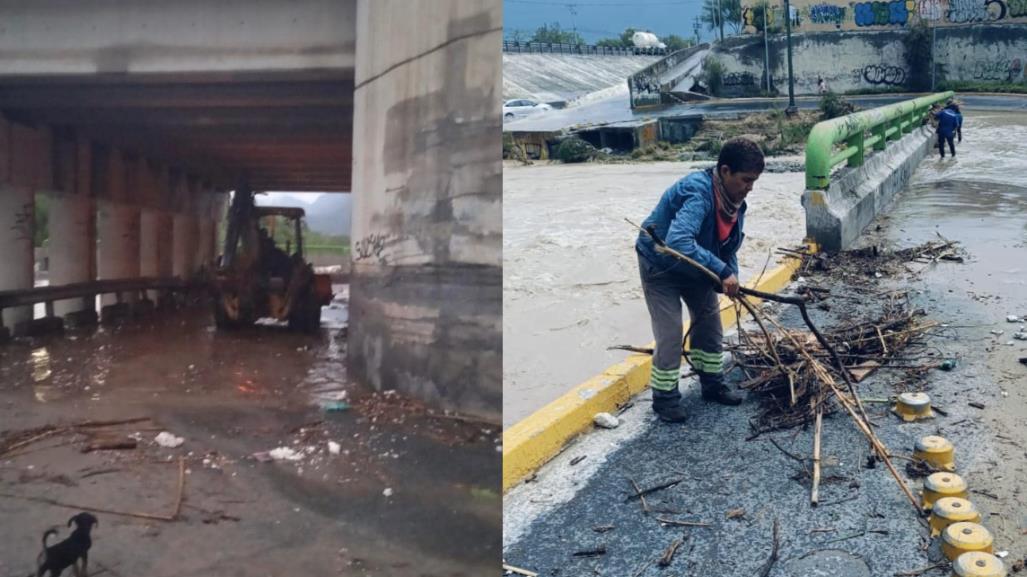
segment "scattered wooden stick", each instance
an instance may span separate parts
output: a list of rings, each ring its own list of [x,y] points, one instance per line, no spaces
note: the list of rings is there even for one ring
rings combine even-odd
[[[657,563],[661,567],[667,567],[672,563],[674,556],[677,550],[684,541],[682,538],[677,538],[669,545]]]
[[[606,549],[605,545],[598,545],[600,546],[591,549],[581,550],[573,553],[572,556],[577,557],[589,557],[605,555],[606,553]]]
[[[634,480],[629,478],[629,480],[635,490],[636,494],[640,498],[644,513],[647,514],[651,511],[650,510],[644,495],[639,488],[637,484]]]
[[[773,524],[772,550],[770,556],[761,569],[759,573],[760,577],[767,577],[778,558],[780,542],[779,541],[779,524],[776,517]]]
[[[86,453],[103,450],[132,450],[137,448],[137,441],[133,439],[101,439],[89,443],[81,449],[81,453]]]
[[[934,569],[946,566],[949,562],[941,562],[919,569],[902,572],[893,573],[894,577],[916,577],[921,575]]]
[[[675,486],[684,480],[683,478],[678,478],[650,487],[641,491],[637,491],[637,485],[636,488],[636,494],[629,496],[626,500],[626,502],[634,499],[639,498],[657,491]]]
[[[782,447],[771,437],[767,437],[767,440],[771,442],[774,446],[784,454],[790,458],[804,465],[805,467],[805,459],[795,454],[788,451]]]
[[[813,457],[813,471],[811,495],[811,506],[817,507],[819,500],[819,487],[821,475],[821,465],[820,461],[822,424],[823,403],[816,403],[816,409]]]
[[[98,507],[86,506],[64,502],[44,497],[38,497],[5,493],[0,493],[0,497],[4,497],[48,504],[53,506],[105,514],[169,522],[178,521],[183,501],[185,478],[185,460],[180,458],[179,463],[179,476],[177,496],[175,501],[173,515],[167,515],[123,511]]]
[[[538,573],[517,567],[504,563],[502,565],[503,571],[513,573],[527,577],[538,577]]]
[[[710,523],[701,522],[697,522],[681,521],[659,517],[657,517],[656,520],[661,523],[677,526],[696,527],[710,527]]]

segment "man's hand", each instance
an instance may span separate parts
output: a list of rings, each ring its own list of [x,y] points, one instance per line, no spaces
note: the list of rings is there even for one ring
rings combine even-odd
[[[722,281],[724,294],[732,298],[736,297],[739,293],[739,283],[736,275],[733,274]]]

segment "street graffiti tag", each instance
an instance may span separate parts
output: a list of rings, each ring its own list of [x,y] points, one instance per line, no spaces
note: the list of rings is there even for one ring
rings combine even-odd
[[[756,78],[752,73],[746,72],[736,72],[734,73],[729,73],[724,75],[723,80],[723,87],[751,87],[756,85]]]
[[[950,22],[957,23],[984,21],[988,18],[988,14],[984,0],[950,0],[947,17]]]
[[[865,82],[874,85],[879,85],[896,86],[904,84],[906,80],[906,73],[904,68],[898,66],[882,65],[868,65],[862,69],[862,77]]]
[[[354,243],[354,250],[356,257],[354,260],[358,261],[372,258],[376,258],[383,262],[382,254],[392,235],[377,233],[372,233]]]
[[[1000,59],[992,61],[979,61],[975,63],[972,75],[974,80],[993,81],[1005,81],[1010,82],[1019,80],[1023,71],[1023,65],[1020,59]]]
[[[941,0],[916,0],[914,3],[915,11],[918,17],[923,20],[932,21],[936,21],[941,19],[943,15],[943,10]]]
[[[857,26],[865,27],[866,26],[903,25],[907,23],[909,13],[905,0],[894,0],[890,2],[866,2],[854,4],[854,19]]]
[[[809,6],[807,17],[811,22],[819,24],[834,24],[837,28],[841,26],[845,18],[846,9],[844,7],[828,4],[815,4]]]

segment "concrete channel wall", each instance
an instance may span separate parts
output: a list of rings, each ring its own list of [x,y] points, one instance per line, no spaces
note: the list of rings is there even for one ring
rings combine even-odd
[[[904,30],[883,31],[845,31],[798,33],[792,35],[796,95],[817,95],[819,79],[823,78],[829,89],[837,93],[908,88],[910,76],[903,39],[906,34]],[[944,82],[998,82],[1027,83],[1023,65],[1027,62],[1027,26],[1020,24],[982,24],[937,29],[935,33],[935,82],[938,87]],[[765,88],[765,47],[762,35],[728,39],[716,45],[711,56],[724,64],[723,97],[758,96]],[[772,93],[787,94],[787,56],[785,35],[771,35],[768,44]]]
[[[402,0],[360,0],[357,10],[358,36],[354,123],[353,188],[351,311],[349,338],[350,368],[358,379],[380,390],[395,389],[441,406],[500,422],[502,367],[502,226],[501,101],[502,70],[496,64],[500,58],[502,16],[500,3],[483,0],[444,0],[415,4]]]
[[[860,167],[845,167],[835,173],[827,190],[806,190],[801,199],[806,212],[807,236],[815,241],[825,251],[836,251],[848,249],[871,221],[888,207],[895,195],[907,185],[918,165],[930,151],[935,141],[932,129],[928,125],[915,130],[898,141],[889,144],[887,149],[871,156]]]

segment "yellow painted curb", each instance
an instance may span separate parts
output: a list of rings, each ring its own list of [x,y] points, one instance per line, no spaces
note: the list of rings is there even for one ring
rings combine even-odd
[[[624,361],[609,368],[601,374],[586,381],[512,426],[503,433],[503,491],[506,491],[527,477],[555,456],[567,442],[591,427],[593,416],[600,412],[611,412],[648,387],[651,367],[651,355],[633,354]],[[790,283],[793,274],[801,264],[801,259],[786,257],[772,270],[766,273],[753,288],[765,292],[778,292]],[[721,296],[721,318],[725,329],[737,323],[734,307],[728,298]],[[815,246],[808,245],[809,250],[815,250]]]

